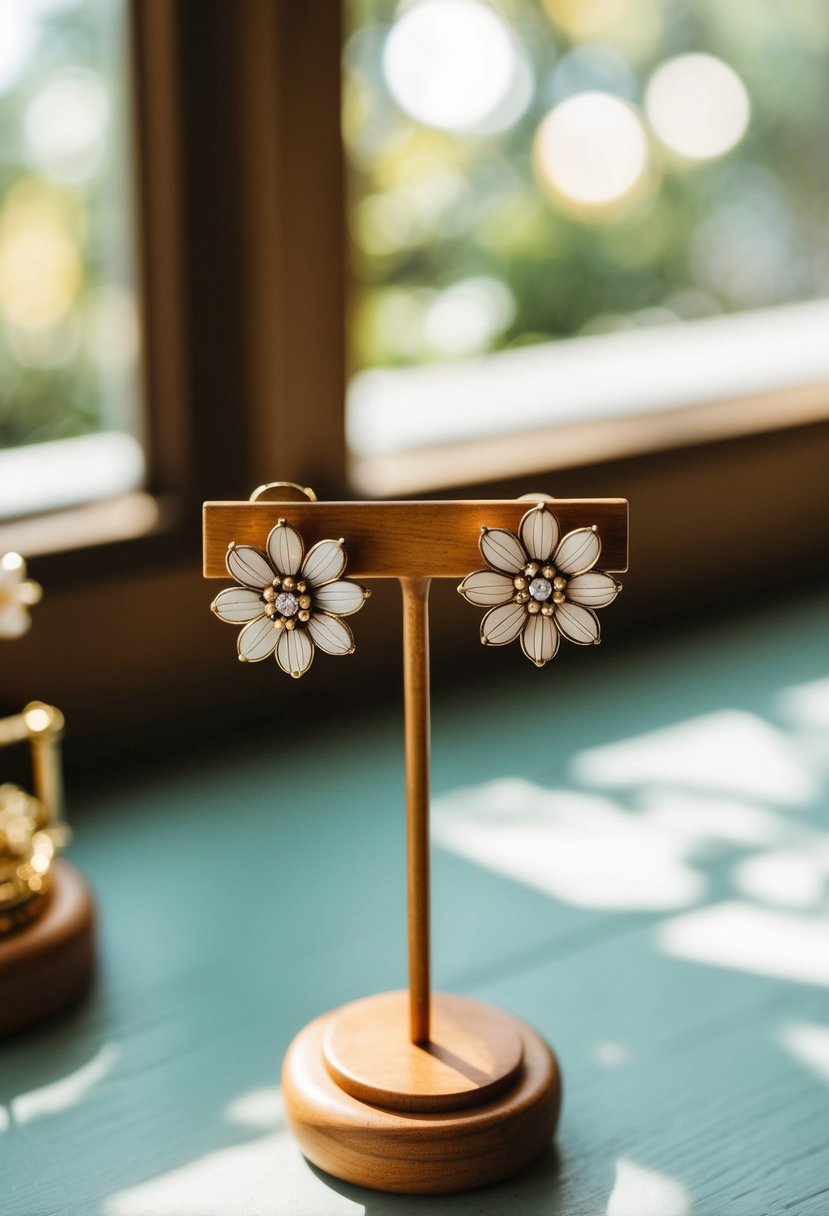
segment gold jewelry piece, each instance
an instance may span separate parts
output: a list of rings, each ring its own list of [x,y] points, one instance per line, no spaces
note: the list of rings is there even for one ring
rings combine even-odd
[[[274,654],[279,668],[297,679],[309,669],[317,647],[332,656],[354,653],[354,639],[349,625],[340,618],[359,612],[371,592],[361,585],[342,577],[347,563],[343,538],[320,540],[305,553],[304,542],[297,531],[281,518],[267,538],[265,551],[253,546],[230,544],[226,559],[227,569],[239,586],[220,591],[210,608],[221,620],[233,624],[245,624],[238,637],[237,649],[240,662],[260,662]]]
[[[35,796],[12,783],[0,785],[0,935],[22,927],[36,918],[44,908],[51,888],[52,864],[58,852],[70,839],[71,831],[62,819],[63,804],[62,779],[59,748],[64,726],[63,714],[55,707],[39,702],[30,702],[20,714],[0,719],[0,747],[28,742],[31,750]]]
[[[488,569],[470,573],[456,589],[469,603],[489,608],[481,623],[480,634],[483,645],[504,646],[520,636],[523,653],[539,668],[556,655],[561,637],[580,645],[600,644],[600,624],[594,610],[612,603],[622,586],[609,574],[594,568],[602,549],[597,526],[576,529],[562,536],[559,522],[543,501],[538,503],[522,517],[517,535],[503,529],[481,528],[479,547]]]
[[[67,843],[70,834],[66,823],[54,823],[45,827],[39,826],[43,817],[42,806],[38,800],[16,785],[0,784],[0,933],[21,927],[36,918],[43,906],[43,902],[51,887],[51,866],[57,851]]]

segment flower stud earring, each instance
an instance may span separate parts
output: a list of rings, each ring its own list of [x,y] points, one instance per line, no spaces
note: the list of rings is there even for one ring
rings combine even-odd
[[[539,668],[556,655],[561,636],[581,646],[600,643],[600,624],[594,610],[612,603],[622,586],[609,574],[594,568],[602,549],[596,526],[576,529],[562,536],[557,518],[541,501],[522,517],[517,535],[503,529],[482,528],[479,546],[488,568],[468,575],[457,589],[468,602],[489,609],[481,621],[481,640],[484,645],[498,646],[507,644],[520,636],[523,653]]]
[[[28,609],[39,602],[42,597],[42,589],[39,584],[26,578],[26,563],[18,553],[10,552],[4,554],[0,553],[0,638],[16,639],[26,633],[31,625]]]
[[[341,577],[347,563],[343,540],[322,539],[306,552],[300,534],[282,518],[268,535],[265,552],[253,546],[230,544],[226,559],[227,569],[238,585],[221,591],[211,605],[213,613],[227,623],[244,625],[238,637],[237,648],[240,662],[260,662],[274,654],[280,669],[298,679],[311,666],[316,647],[330,655],[345,655],[355,651],[350,626],[340,618],[359,612],[371,592],[361,585]]]

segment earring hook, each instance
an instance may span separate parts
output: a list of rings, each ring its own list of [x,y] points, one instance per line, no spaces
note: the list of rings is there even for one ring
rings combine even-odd
[[[291,496],[286,497],[284,493],[275,493],[275,491],[291,490],[309,502],[317,502],[317,496],[311,487],[304,487],[296,483],[288,481],[273,481],[259,486],[251,493],[249,501],[253,502],[262,501],[283,502],[292,500]]]

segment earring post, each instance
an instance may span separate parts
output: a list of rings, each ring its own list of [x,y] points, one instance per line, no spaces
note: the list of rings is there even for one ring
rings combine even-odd
[[[421,1045],[429,1042],[431,1005],[430,978],[430,892],[429,813],[430,719],[428,598],[431,579],[427,578],[400,578],[403,600],[403,641],[407,823],[407,876],[410,1038],[413,1043]]]

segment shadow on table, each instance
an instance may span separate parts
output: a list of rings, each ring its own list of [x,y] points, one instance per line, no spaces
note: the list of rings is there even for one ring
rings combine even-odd
[[[402,1195],[370,1190],[337,1179],[309,1163],[309,1168],[324,1185],[362,1208],[366,1216],[398,1216],[428,1207],[429,1216],[462,1216],[473,1213],[477,1216],[501,1216],[508,1212],[512,1216],[543,1213],[554,1216],[563,1187],[560,1152],[554,1143],[535,1162],[511,1178],[485,1188],[448,1195],[424,1196]]]

